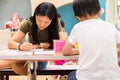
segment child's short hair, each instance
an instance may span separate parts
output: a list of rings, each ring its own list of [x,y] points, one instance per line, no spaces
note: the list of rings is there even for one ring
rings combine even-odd
[[[99,2],[99,0],[74,0],[73,3],[73,8],[75,16],[83,17],[87,17],[87,15],[91,16],[97,14],[101,9]]]

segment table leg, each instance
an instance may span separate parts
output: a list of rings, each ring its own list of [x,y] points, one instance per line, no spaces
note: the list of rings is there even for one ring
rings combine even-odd
[[[37,77],[36,68],[36,64],[34,60],[33,62],[33,71],[32,76],[32,80],[37,80],[36,77]]]
[[[28,62],[28,80],[37,80],[37,64],[34,60],[33,62]]]
[[[31,71],[30,67],[31,63],[32,62],[28,61],[28,71],[27,76],[27,80],[31,80]]]

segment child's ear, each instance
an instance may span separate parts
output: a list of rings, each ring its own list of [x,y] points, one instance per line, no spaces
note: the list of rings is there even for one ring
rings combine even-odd
[[[104,13],[104,9],[102,7],[99,11],[98,15],[99,17]]]
[[[101,12],[103,15],[104,11],[104,10],[105,9],[101,8]]]

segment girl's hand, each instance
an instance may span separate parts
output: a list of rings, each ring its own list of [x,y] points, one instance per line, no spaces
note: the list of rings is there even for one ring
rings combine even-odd
[[[22,43],[20,47],[20,50],[24,51],[28,51],[32,50],[33,46],[32,43],[24,42],[26,43]]]
[[[43,48],[44,49],[48,49],[50,45],[49,43],[40,43],[40,45],[38,44],[33,45],[33,48],[36,49]]]
[[[40,47],[40,45],[36,44],[34,44],[33,47],[35,49],[39,49]]]
[[[41,43],[41,48],[48,49],[50,45],[49,43]]]

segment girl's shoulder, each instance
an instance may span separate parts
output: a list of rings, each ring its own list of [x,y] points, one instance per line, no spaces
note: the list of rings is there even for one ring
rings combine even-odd
[[[32,25],[32,21],[31,23],[30,19],[24,19],[21,23],[21,24]]]
[[[30,31],[31,31],[32,27],[32,23],[29,19],[25,19],[20,23],[19,30],[20,30],[25,33],[26,33]]]

